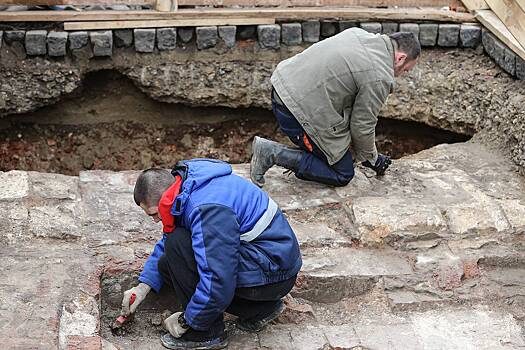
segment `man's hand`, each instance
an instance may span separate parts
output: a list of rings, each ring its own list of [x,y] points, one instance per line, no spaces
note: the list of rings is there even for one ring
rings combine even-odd
[[[163,322],[163,326],[172,336],[176,338],[180,338],[190,327],[185,323],[184,314],[183,312],[177,312],[166,318]]]
[[[374,170],[375,171],[377,176],[381,176],[385,174],[385,172],[389,166],[390,165],[392,164],[390,157],[380,154],[379,153],[376,161],[374,165],[373,165],[368,161],[363,162],[362,165],[370,168]]]
[[[135,312],[138,306],[145,298],[151,289],[151,287],[144,283],[140,283],[140,284],[124,292],[124,296],[123,297],[121,314],[126,317]],[[130,306],[130,302],[132,299],[132,295],[135,294],[135,299]]]

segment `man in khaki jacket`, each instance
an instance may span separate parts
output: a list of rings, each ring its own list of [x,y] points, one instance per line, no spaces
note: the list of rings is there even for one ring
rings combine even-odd
[[[375,142],[375,129],[379,112],[394,87],[394,77],[413,68],[421,50],[418,40],[414,34],[405,32],[383,35],[372,34],[358,28],[351,28],[311,46],[299,54],[279,63],[271,78],[273,111],[282,130],[301,149],[296,149],[255,136],[252,147],[251,180],[260,187],[265,184],[264,173],[275,164],[293,171],[299,179],[315,181],[335,186],[346,186],[354,175],[354,159],[349,150],[352,143],[356,160],[376,171],[381,176],[391,163],[390,158],[377,153]]]

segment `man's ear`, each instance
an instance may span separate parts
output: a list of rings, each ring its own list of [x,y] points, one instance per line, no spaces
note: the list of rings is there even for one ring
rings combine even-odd
[[[397,51],[395,54],[395,62],[397,66],[401,66],[406,62],[407,58],[407,54],[403,52]]]

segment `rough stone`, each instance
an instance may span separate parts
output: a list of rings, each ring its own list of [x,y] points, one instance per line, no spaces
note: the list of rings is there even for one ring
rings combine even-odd
[[[516,75],[516,61],[517,57],[515,53],[512,50],[505,46],[503,60],[501,60],[497,61],[501,68],[511,75],[514,76]]]
[[[101,57],[108,56],[112,56],[113,42],[113,38],[112,31],[108,30],[109,31],[95,31],[89,33],[94,56]]]
[[[133,43],[133,33],[131,29],[118,29],[113,31],[114,37],[114,41],[115,45],[117,48],[126,47],[130,47]]]
[[[25,36],[25,31],[19,30],[10,30],[4,32],[4,40],[7,45],[11,45],[15,42],[19,42],[23,44]]]
[[[516,74],[516,56],[511,50],[507,48],[505,44],[498,39],[491,33],[485,30],[484,30],[482,34],[482,40],[484,48],[488,55],[504,70],[508,73],[512,75]]]
[[[36,206],[29,209],[29,231],[33,236],[38,237],[51,238],[69,240],[75,240],[81,237],[81,233],[78,220],[76,220],[78,213],[74,203],[65,203],[58,205],[54,205]]]
[[[226,47],[231,48],[235,46],[236,42],[236,35],[237,27],[235,26],[219,26],[218,28],[218,32],[219,38],[221,38],[224,43]]]
[[[382,27],[381,23],[377,22],[363,22],[365,23],[360,23],[360,27],[366,31],[370,33],[378,34],[381,33],[382,29]]]
[[[156,33],[157,41],[157,45],[158,49],[162,51],[167,50],[173,50],[176,48],[177,38],[177,32],[176,28],[158,28]]]
[[[521,80],[525,80],[525,60],[518,56],[516,56],[516,67],[515,69],[516,77]]]
[[[80,200],[79,181],[77,176],[68,176],[60,174],[49,174],[30,171],[28,174],[31,191],[31,196],[34,197],[44,199],[53,199]]]
[[[26,51],[28,55],[45,55],[47,52],[46,40],[47,38],[47,31],[43,30],[35,30],[31,31],[27,31],[25,37],[25,45]]]
[[[257,26],[253,25],[247,25],[243,26],[237,26],[237,34],[239,39],[242,40],[257,40],[258,34],[258,30]]]
[[[278,49],[280,46],[280,39],[281,29],[279,25],[276,24],[272,25],[261,25],[257,26],[258,41],[260,46],[263,48],[274,49]]]
[[[481,30],[480,26],[471,24],[462,24],[460,28],[460,43],[461,47],[471,48],[475,48],[480,44],[481,40]]]
[[[355,27],[359,27],[359,23],[354,21],[340,21],[338,22],[339,28],[338,27],[340,33],[341,32],[347,29]]]
[[[437,39],[438,46],[445,47],[454,47],[458,46],[459,39],[460,25],[458,24],[439,24],[438,41]]]
[[[192,40],[194,33],[194,28],[192,27],[180,27],[182,28],[177,28],[177,30],[178,36],[183,43],[188,43]]]
[[[311,20],[303,22],[302,22],[301,26],[302,26],[303,41],[309,43],[314,43],[319,41],[320,35],[320,26],[321,26],[319,21]]]
[[[338,24],[336,21],[324,20],[322,21],[321,22],[321,37],[326,38],[330,37],[338,33]]]
[[[391,34],[397,32],[399,27],[399,24],[395,22],[383,22],[381,23],[382,27],[382,33],[385,34]]]
[[[360,345],[365,349],[431,349],[424,346],[418,338],[411,324],[405,322],[401,319],[389,322],[378,322],[359,324],[355,326],[355,332],[360,341]]]
[[[58,32],[50,31],[47,37],[48,55],[54,57],[60,57],[66,55],[66,51],[68,36],[68,32]]]
[[[216,46],[218,39],[218,33],[217,26],[208,26],[204,27],[196,27],[196,36],[197,48],[200,50],[211,48]]]
[[[69,48],[72,50],[77,50],[82,48],[88,45],[89,40],[89,36],[87,31],[78,31],[76,32],[70,32],[69,35],[68,39],[69,43]]]
[[[419,25],[416,23],[401,23],[399,26],[399,31],[402,32],[410,32],[414,34],[417,39],[419,39]]]
[[[4,34],[3,36],[3,31],[0,31],[0,49],[2,46],[3,42],[3,38]]]
[[[302,43],[302,27],[300,23],[284,23],[281,25],[282,29],[282,40],[283,44],[291,46],[292,45],[298,45]]]
[[[498,232],[506,230],[510,228],[510,226],[502,211],[496,203],[491,202],[486,198],[478,198],[478,201],[474,201],[469,203],[464,203],[451,206],[446,209],[445,216],[447,217],[451,231],[458,234],[465,234],[473,231],[480,232]]]
[[[29,178],[27,172],[14,170],[7,172],[0,172],[0,200],[14,200],[23,198],[27,196],[29,191]]]
[[[144,29],[140,28],[138,29],[134,29],[134,43],[136,51],[142,53],[150,53],[154,51],[155,45],[155,29],[149,28]]]
[[[9,245],[20,244],[22,241],[31,239],[29,238],[27,225],[29,220],[29,215],[28,210],[25,206],[18,202],[0,202],[0,216],[3,218],[0,221],[0,229],[2,233],[0,237],[0,246]]]
[[[424,23],[419,25],[419,39],[421,46],[427,47],[436,45],[438,34],[438,24],[432,23]]]

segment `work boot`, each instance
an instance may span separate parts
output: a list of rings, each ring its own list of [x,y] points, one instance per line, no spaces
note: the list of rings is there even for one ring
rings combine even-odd
[[[185,339],[185,334],[179,338],[173,337],[169,332],[161,336],[161,342],[163,346],[169,349],[175,349],[179,350],[192,349],[206,350],[210,349],[222,349],[228,346],[228,341],[225,333],[218,337],[207,340],[191,340]]]
[[[274,309],[270,314],[264,317],[255,319],[238,319],[236,324],[238,328],[244,331],[250,332],[252,333],[261,331],[265,326],[277,318],[285,310],[285,306],[282,300],[279,300]]]
[[[297,173],[301,159],[304,151],[296,149],[262,138],[256,136],[253,141],[252,146],[252,156],[250,166],[250,175],[252,182],[261,188],[265,183],[264,174],[274,165],[278,165]]]

